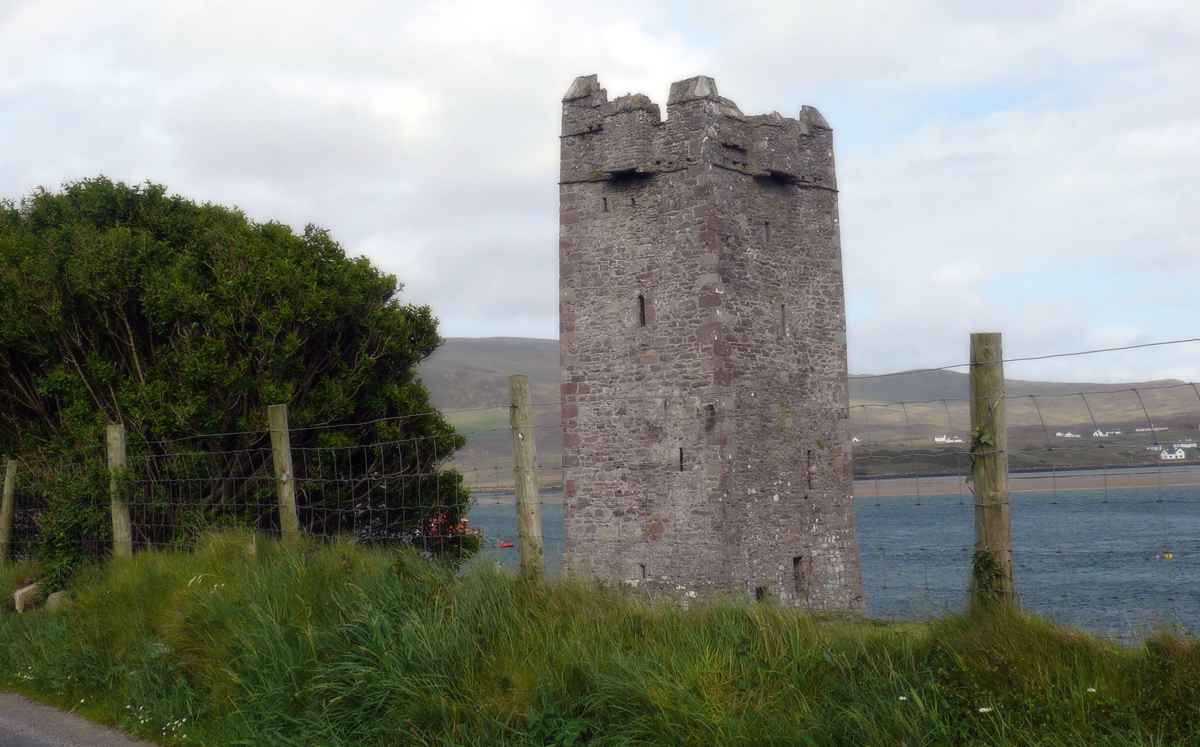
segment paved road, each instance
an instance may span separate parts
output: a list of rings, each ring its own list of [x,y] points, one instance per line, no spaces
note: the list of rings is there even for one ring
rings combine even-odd
[[[0,692],[0,747],[155,747],[152,743],[131,739],[115,729],[96,725],[77,715],[66,713],[55,708],[40,704],[16,694]]]

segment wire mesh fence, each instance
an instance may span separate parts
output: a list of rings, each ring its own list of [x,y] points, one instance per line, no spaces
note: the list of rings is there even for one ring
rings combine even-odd
[[[1195,383],[1171,382],[1140,387],[1045,385],[1036,391],[1016,381],[1006,396],[1015,585],[1023,607],[1115,637],[1133,637],[1158,624],[1200,628],[1200,391]],[[509,407],[447,411],[466,443],[459,448],[451,435],[408,438],[386,421],[296,429],[290,449],[300,531],[320,538],[346,534],[362,542],[412,545],[423,553],[517,567],[517,532]],[[919,619],[961,609],[967,604],[973,553],[976,500],[969,479],[973,455],[964,376],[959,396],[889,402],[858,395],[849,408],[802,412],[791,421],[777,418],[779,428],[802,427],[803,418],[844,418],[847,468],[852,469],[854,526],[866,613],[881,619]],[[225,435],[229,448],[211,449],[220,436],[131,444],[117,487],[129,507],[134,549],[189,546],[203,530],[233,526],[280,534],[279,485],[269,431]],[[71,547],[80,557],[102,557],[112,552],[111,477],[103,445],[56,464],[27,459],[17,464],[9,558],[37,558],[49,547]],[[668,454],[640,465],[625,465],[642,488],[688,473],[723,470],[730,500],[741,504],[739,518],[757,513],[764,541],[788,555],[795,536],[783,526],[772,536],[772,521],[795,522],[798,513],[775,508],[805,491],[764,491],[759,476],[772,473],[781,484],[808,485],[814,470],[809,456],[743,448],[700,450],[681,463]],[[541,488],[539,497],[547,576],[561,575],[573,507],[563,491],[561,401],[532,405]],[[654,538],[612,514],[593,517],[608,528],[595,539],[640,554],[648,568],[696,555],[697,543],[730,552],[728,536],[672,533],[669,526],[697,520],[698,502],[671,503],[655,495],[662,531]],[[676,406],[666,397],[640,397],[642,407],[676,415],[678,428],[704,428],[705,412]],[[589,406],[614,409],[630,406],[630,397],[593,397]],[[730,419],[763,417],[759,412],[728,413]],[[705,521],[721,521],[716,510]]]
[[[1118,637],[1133,637],[1160,624],[1200,625],[1200,478],[1196,446],[1200,431],[1200,398],[1193,384],[1179,382],[1139,387],[1117,386],[1036,394],[1016,392],[1006,397],[1015,582],[1023,606],[1050,617]],[[924,616],[964,606],[971,562],[974,497],[966,477],[971,445],[964,398],[857,405],[850,412],[856,459],[856,511],[870,608],[880,617]]]
[[[1140,386],[1039,385],[1035,394],[1025,382],[1017,382],[1007,397],[1011,502],[1016,586],[1022,607],[1117,638],[1135,638],[1159,625],[1180,625],[1194,631],[1200,623],[1200,451],[1200,397],[1193,382],[1169,382]],[[961,377],[962,397],[854,403],[847,413],[853,456],[856,529],[867,612],[874,617],[892,619],[925,618],[962,609],[968,602],[974,546],[975,498],[969,478],[972,453],[965,377]],[[558,489],[542,505],[549,565],[557,561],[567,535]],[[513,514],[494,501],[473,510],[487,532],[513,537]],[[515,551],[497,551],[493,541],[484,556],[515,564]],[[798,454],[772,466],[784,475],[804,461]],[[756,460],[734,460],[722,463],[735,476]],[[618,532],[607,541],[632,548],[636,545]],[[503,465],[491,470],[493,486],[503,481]],[[675,553],[668,535],[658,545],[664,554]],[[667,514],[691,511],[692,505],[667,506]],[[628,397],[611,400],[613,409],[628,403]],[[543,426],[548,439],[556,426]],[[714,465],[698,461],[698,471]]]
[[[109,478],[103,457],[103,447],[75,452],[60,461],[28,456],[9,467],[13,475],[8,556],[20,560],[39,558],[47,545],[69,548],[74,555],[82,557],[100,557],[109,554],[112,538],[107,491]],[[61,516],[63,521],[53,521]]]
[[[133,550],[192,546],[201,532],[236,527],[283,536],[289,535],[281,498],[282,478],[269,430],[254,432],[121,444],[123,467],[110,470],[114,454],[102,446],[80,455],[78,461],[51,462],[31,457],[15,461],[12,502],[12,527],[6,555],[16,560],[62,558],[64,562],[119,554],[119,540],[114,533],[118,513],[124,512]],[[411,545],[427,555],[453,558],[473,554],[480,541],[464,522],[471,495],[459,474],[445,465],[462,436],[448,433],[411,438],[397,437],[388,421],[301,429],[299,441],[287,448],[291,463],[286,479],[296,497],[294,510],[301,534],[317,537],[350,536],[361,542]],[[213,451],[212,441],[224,441],[230,447]]]

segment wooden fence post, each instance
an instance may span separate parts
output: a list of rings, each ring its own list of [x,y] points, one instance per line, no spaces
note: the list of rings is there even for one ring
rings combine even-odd
[[[285,539],[296,539],[299,535],[299,523],[295,495],[287,404],[268,406],[268,415],[278,493],[280,535]]]
[[[3,488],[3,497],[0,503],[0,566],[7,562],[10,551],[12,522],[14,510],[15,494],[15,479],[17,467],[17,460],[9,458],[7,462]]]
[[[533,421],[531,411],[527,375],[512,375],[510,379],[510,428],[513,448],[519,558],[521,574],[533,577],[542,577],[544,570],[544,552],[540,511],[540,503]]]
[[[110,476],[110,494],[113,529],[113,555],[117,557],[131,557],[133,553],[132,542],[132,528],[128,503],[121,494],[118,477],[126,468],[127,458],[124,424],[108,424],[107,429],[107,459]]]
[[[1015,606],[1015,592],[1012,562],[1010,504],[1008,486],[1008,462],[1004,402],[1005,383],[1002,360],[1001,333],[973,333],[970,338],[970,368],[971,434],[970,453],[975,509],[975,543],[971,581],[973,602],[997,601],[1009,607]]]

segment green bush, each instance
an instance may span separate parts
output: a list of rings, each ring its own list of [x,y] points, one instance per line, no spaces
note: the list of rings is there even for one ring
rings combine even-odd
[[[441,343],[430,308],[401,304],[397,279],[376,269],[364,257],[352,258],[322,229],[308,225],[301,234],[279,223],[254,223],[239,211],[169,195],[160,185],[130,186],[101,177],[65,185],[59,194],[41,189],[18,203],[0,203],[0,377],[0,438],[23,463],[20,481],[29,488],[48,566],[57,585],[85,555],[108,543],[100,513],[105,425],[124,423],[131,458],[122,489],[136,511],[134,543],[164,545],[190,540],[198,527],[232,525],[276,529],[266,406],[288,404],[293,449],[309,455],[299,482],[301,520],[309,531],[326,534],[343,528],[348,515],[359,539],[416,543],[429,553],[464,557],[476,550],[477,540],[437,530],[458,524],[470,498],[458,475],[441,467],[465,442],[431,405],[414,368]],[[60,466],[84,463],[72,472]]]

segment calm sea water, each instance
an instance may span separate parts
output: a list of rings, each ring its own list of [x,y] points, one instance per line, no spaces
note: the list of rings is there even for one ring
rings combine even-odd
[[[1046,616],[1111,636],[1135,636],[1158,624],[1178,625],[1193,631],[1200,631],[1200,486],[1100,491],[1078,490],[1014,493],[1012,497],[1012,525],[1016,582],[1023,606]],[[861,498],[854,502],[868,613],[875,618],[926,619],[965,605],[973,536],[974,509],[970,493],[960,496]],[[512,505],[478,505],[470,512],[470,522],[492,540],[474,562],[497,562],[516,567],[516,549],[498,549],[495,542],[516,540],[515,510]],[[562,562],[563,506],[548,504],[541,507],[548,574],[557,573]]]

